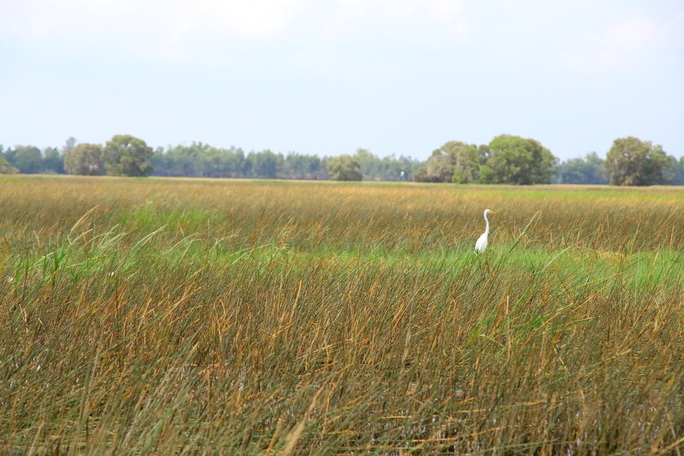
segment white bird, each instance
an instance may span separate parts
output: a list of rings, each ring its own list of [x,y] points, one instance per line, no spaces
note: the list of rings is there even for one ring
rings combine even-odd
[[[496,212],[489,209],[484,210],[484,218],[486,222],[486,229],[484,233],[480,236],[475,245],[475,251],[480,254],[485,252],[488,242],[489,226],[489,222],[487,216],[488,213],[496,214]]]

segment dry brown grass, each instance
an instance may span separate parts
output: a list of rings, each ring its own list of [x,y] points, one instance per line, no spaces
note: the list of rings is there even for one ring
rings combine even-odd
[[[678,454],[684,435],[683,287],[681,190],[649,189],[642,191],[589,188],[519,188],[404,185],[346,185],[236,181],[15,178],[0,181],[0,452],[67,454],[359,454],[441,453],[478,454]],[[497,209],[489,251],[479,259],[472,254],[474,241],[483,229],[483,207]]]

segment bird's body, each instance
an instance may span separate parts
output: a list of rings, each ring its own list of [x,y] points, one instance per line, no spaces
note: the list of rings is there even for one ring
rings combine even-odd
[[[489,209],[484,210],[484,217],[486,224],[486,229],[484,233],[480,236],[476,243],[475,248],[476,253],[484,253],[487,247],[488,243],[489,226],[489,222],[487,216],[488,213],[497,214]]]

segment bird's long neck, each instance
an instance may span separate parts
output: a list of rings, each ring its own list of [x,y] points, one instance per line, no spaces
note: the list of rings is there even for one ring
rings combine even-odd
[[[485,233],[489,234],[489,223],[486,212],[484,215],[484,218],[486,222],[486,228]]]

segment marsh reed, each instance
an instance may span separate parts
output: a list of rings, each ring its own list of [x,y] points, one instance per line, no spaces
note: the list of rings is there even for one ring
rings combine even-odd
[[[579,454],[678,454],[684,444],[684,344],[683,191],[675,189],[627,189],[548,187],[520,188],[270,182],[10,177],[0,179],[0,452],[15,454]],[[478,258],[472,246],[484,227],[482,209],[495,208],[488,252]]]

